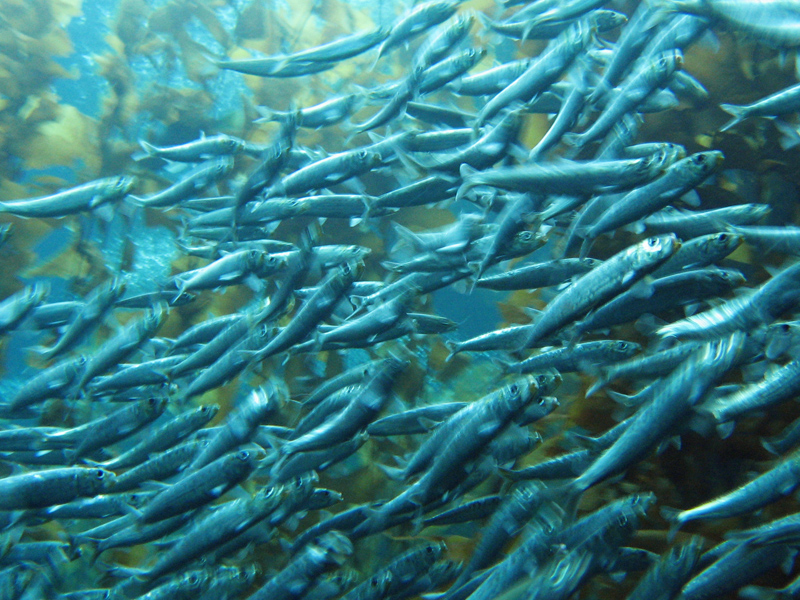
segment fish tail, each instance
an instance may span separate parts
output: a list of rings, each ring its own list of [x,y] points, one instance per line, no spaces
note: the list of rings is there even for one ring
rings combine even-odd
[[[779,141],[781,148],[785,151],[800,145],[800,132],[794,127],[780,120],[773,120],[776,127],[781,134],[781,137]]]
[[[682,523],[680,516],[681,511],[675,508],[666,506],[661,508],[660,513],[662,517],[670,524],[670,527],[667,538],[670,543],[673,541]]]
[[[722,103],[719,107],[734,117],[720,128],[720,132],[726,131],[743,120],[746,115],[744,107],[737,105]]]
[[[131,158],[135,161],[140,161],[149,158],[157,156],[157,149],[153,145],[149,143],[144,140],[140,139],[139,143],[143,150],[132,154]]]
[[[460,352],[461,350],[458,343],[451,340],[445,340],[444,343],[447,348],[449,353],[445,359],[445,362],[450,362],[454,356]]]

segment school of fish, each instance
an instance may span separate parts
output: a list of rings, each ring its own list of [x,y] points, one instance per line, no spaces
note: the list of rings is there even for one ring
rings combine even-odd
[[[156,225],[175,233],[177,256],[162,248],[172,274],[135,282],[124,260],[87,293],[66,296],[46,279],[34,280],[0,302],[0,331],[23,370],[6,373],[0,410],[0,599],[385,600],[418,597],[454,600],[605,598],[679,600],[800,598],[800,576],[791,570],[800,542],[800,515],[794,493],[800,485],[800,411],[790,403],[800,391],[800,238],[797,171],[787,169],[774,196],[747,194],[747,177],[789,159],[799,141],[800,83],[762,90],[748,105],[713,97],[730,119],[683,145],[656,134],[682,125],[678,116],[710,102],[701,74],[713,73],[721,42],[755,48],[791,83],[800,41],[800,4],[795,0],[506,0],[492,7],[454,0],[434,0],[395,8],[394,20],[276,55],[207,54],[207,68],[236,77],[261,77],[287,93],[284,107],[260,106],[254,118],[269,135],[244,140],[221,127],[181,143],[142,138],[123,169],[49,194],[0,198],[0,254],[35,219],[59,228],[79,221],[103,229],[119,214],[139,225],[115,230],[118,244],[146,244],[138,235]],[[316,106],[297,106],[290,85],[313,85],[316,75],[351,64],[370,77],[372,87],[347,82]],[[774,140],[769,162],[726,168],[728,151],[744,153],[759,135]],[[450,214],[450,223],[425,225],[426,214]],[[506,323],[493,325],[498,307]]]

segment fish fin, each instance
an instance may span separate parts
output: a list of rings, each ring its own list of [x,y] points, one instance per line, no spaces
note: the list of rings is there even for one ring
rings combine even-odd
[[[619,404],[628,407],[633,407],[637,406],[641,404],[641,400],[639,397],[639,393],[632,395],[627,395],[608,389],[610,390],[606,390],[606,394],[613,400]]]
[[[667,322],[651,314],[647,313],[638,318],[634,323],[634,327],[638,332],[648,336],[652,334],[657,330],[667,325]]]
[[[788,150],[800,145],[800,132],[794,127],[780,120],[775,120],[773,121],[776,127],[781,134],[781,138],[779,139],[779,143],[783,151]]]
[[[738,593],[739,597],[745,600],[777,600],[786,597],[782,590],[762,586],[752,585],[748,585],[741,588]]]
[[[585,398],[589,397],[607,385],[608,381],[603,374],[601,375],[596,382],[595,382],[586,390],[585,394]]]
[[[772,454],[776,455],[780,455],[783,453],[781,448],[778,447],[775,442],[772,441],[772,438],[768,439],[769,438],[761,438],[761,444],[766,450]]]
[[[716,429],[718,434],[721,439],[725,439],[733,433],[735,425],[735,421],[726,421],[728,422],[718,423]]]
[[[632,286],[630,289],[631,294],[635,297],[641,299],[646,299],[651,297],[655,290],[652,281],[648,281],[646,277],[645,279],[641,280]]]
[[[128,578],[145,579],[147,574],[146,570],[118,565],[112,565],[107,563],[101,562],[100,565],[106,569],[106,574],[119,579]]]
[[[701,200],[699,195],[696,190],[690,190],[681,196],[681,200],[688,205],[693,208],[699,208],[701,205]]]
[[[586,258],[594,243],[595,238],[589,237],[585,237],[580,249],[579,254],[579,258],[583,260]]]

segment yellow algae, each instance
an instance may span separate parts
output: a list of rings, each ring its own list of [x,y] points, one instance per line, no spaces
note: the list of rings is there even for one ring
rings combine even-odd
[[[54,20],[60,25],[65,25],[72,19],[82,14],[82,0],[50,0],[50,7]]]
[[[523,145],[529,148],[533,148],[542,138],[547,132],[552,121],[549,121],[545,115],[534,114],[524,119],[521,132],[519,138]]]
[[[22,151],[26,166],[33,169],[43,169],[54,165],[73,166],[80,162],[84,164],[88,173],[97,173],[100,164],[98,154],[98,141],[96,135],[96,122],[80,112],[77,108],[67,105],[59,105],[54,120],[45,122],[38,126],[35,134]]]

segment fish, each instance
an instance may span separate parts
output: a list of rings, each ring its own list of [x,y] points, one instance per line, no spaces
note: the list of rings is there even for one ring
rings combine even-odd
[[[659,238],[650,238],[636,245],[628,247],[578,279],[556,297],[538,319],[520,347],[529,347],[558,330],[571,320],[584,314],[593,307],[617,295],[633,285],[637,280],[656,268],[676,252],[681,244],[675,236],[663,236]]]
[[[244,150],[245,146],[244,140],[224,134],[218,134],[211,136],[202,135],[200,139],[174,146],[166,147],[158,147],[140,138],[139,142],[144,152],[143,156],[134,155],[134,160],[149,157],[158,157],[170,161],[195,163],[217,156],[228,156],[236,154]]]
[[[0,480],[0,488],[3,492],[0,506],[4,510],[24,510],[44,508],[67,503],[81,497],[95,497],[114,488],[114,473],[100,468],[64,467],[11,475]]]
[[[58,218],[95,209],[105,204],[119,201],[126,198],[136,183],[136,178],[126,175],[122,175],[94,180],[78,186],[61,191],[55,194],[36,198],[4,201],[0,203],[0,213],[6,213],[25,218]]]
[[[797,458],[794,454],[787,457],[776,466],[742,486],[696,507],[680,511],[665,508],[662,513],[673,525],[672,534],[679,527],[692,520],[705,519],[725,518],[745,514],[774,502],[782,496],[791,493],[800,482],[796,462]]]
[[[800,43],[798,26],[800,25],[800,12],[794,4],[785,0],[751,1],[740,3],[730,0],[668,0],[662,3],[666,9],[719,19],[732,29],[740,31],[749,36],[757,37],[762,43],[779,48],[794,48]]]

